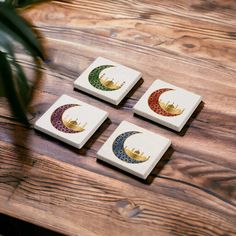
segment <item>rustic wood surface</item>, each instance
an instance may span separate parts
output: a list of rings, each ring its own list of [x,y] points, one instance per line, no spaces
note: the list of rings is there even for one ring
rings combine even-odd
[[[166,235],[222,235],[227,236],[236,234],[236,6],[236,0],[138,0],[93,0],[68,1],[45,3],[25,10],[22,14],[33,23],[41,35],[48,57],[47,63],[43,65],[38,72],[39,77],[30,109],[30,123],[34,123],[60,95],[65,93],[110,112],[110,118],[95,134],[82,150],[78,150],[21,124],[12,117],[5,99],[0,98],[0,212],[65,234],[86,236],[135,235],[161,236]],[[134,177],[96,160],[96,152],[118,125],[124,119],[151,130],[171,139],[173,144],[145,182]],[[148,121],[132,114],[132,107],[155,79],[162,79],[203,96],[203,101],[180,134]],[[143,83],[138,85],[120,105],[116,107],[80,92],[73,90],[73,82],[80,74],[97,56],[103,56],[139,70],[143,73]],[[35,78],[34,67],[29,58],[22,49],[18,48],[17,55],[31,78]]]

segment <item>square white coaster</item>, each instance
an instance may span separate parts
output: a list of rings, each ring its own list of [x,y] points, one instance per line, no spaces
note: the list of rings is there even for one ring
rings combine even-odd
[[[136,104],[133,109],[134,113],[154,121],[160,124],[168,127],[177,131],[181,131],[184,126],[194,111],[200,103],[203,98],[200,96],[160,80],[153,81],[153,83],[141,98]]]
[[[134,86],[142,76],[140,72],[122,65],[101,57],[98,57],[79,77],[74,83],[74,87],[87,93],[93,95],[97,97],[113,104],[118,105],[122,100]]]
[[[158,162],[171,144],[170,140],[147,130],[131,123],[126,121],[122,121],[121,123],[103,145],[97,153],[97,158],[128,172],[145,180],[147,177]]]
[[[37,130],[41,131],[77,148],[82,148],[82,147],[94,133],[98,128],[106,119],[108,117],[108,113],[102,110],[83,102],[79,100],[66,95],[62,95],[36,122],[34,126]]]

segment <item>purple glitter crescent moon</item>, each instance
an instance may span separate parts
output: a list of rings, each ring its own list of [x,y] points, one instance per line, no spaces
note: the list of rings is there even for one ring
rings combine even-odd
[[[70,108],[77,106],[80,106],[77,104],[67,104],[59,107],[52,113],[51,118],[51,124],[58,130],[65,133],[78,133],[78,131],[75,131],[66,127],[63,122],[62,117],[65,111]]]

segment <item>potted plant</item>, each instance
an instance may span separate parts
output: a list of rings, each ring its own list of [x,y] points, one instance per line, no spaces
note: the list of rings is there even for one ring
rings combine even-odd
[[[6,0],[0,2],[0,96],[5,96],[8,100],[12,111],[14,115],[24,123],[28,123],[26,114],[27,110],[27,106],[30,102],[32,91],[32,86],[30,86],[24,71],[21,65],[17,62],[15,54],[15,43],[20,43],[28,52],[30,54],[36,65],[41,61],[39,60],[44,60],[44,57],[42,47],[35,33],[32,29],[30,25],[20,16],[19,12],[19,8],[24,8],[30,5],[41,1],[39,0]]]

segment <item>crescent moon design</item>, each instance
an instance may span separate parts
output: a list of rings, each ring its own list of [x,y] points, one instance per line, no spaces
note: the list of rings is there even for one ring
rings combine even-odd
[[[69,133],[71,134],[80,132],[84,131],[81,129],[80,131],[77,129],[73,129],[73,127],[70,128],[69,124],[67,127],[66,125],[62,118],[64,112],[70,108],[78,106],[81,106],[77,104],[67,104],[59,107],[52,113],[51,118],[51,124],[58,130],[65,133]]]
[[[129,131],[119,135],[114,141],[112,147],[113,152],[117,158],[128,163],[137,164],[137,163],[141,163],[149,159],[149,157],[146,157],[138,151],[138,155],[137,153],[134,149],[130,150],[126,147],[124,147],[124,142],[125,144],[126,139],[133,135],[138,134],[141,132],[133,131]]]
[[[167,88],[163,88],[153,92],[149,97],[148,100],[148,104],[151,110],[160,115],[165,116],[171,117],[179,115],[185,110],[183,109],[178,108],[178,106],[174,106],[174,102],[173,104],[169,103],[170,102],[165,103],[160,100],[160,96],[164,93],[169,91],[173,91],[173,89]]]
[[[111,80],[104,80],[104,82],[103,83],[100,79],[100,73],[107,68],[110,68],[115,66],[113,65],[104,65],[94,68],[89,74],[88,79],[90,84],[94,87],[100,90],[105,91],[113,91],[118,89],[124,84],[119,85],[115,83]]]

